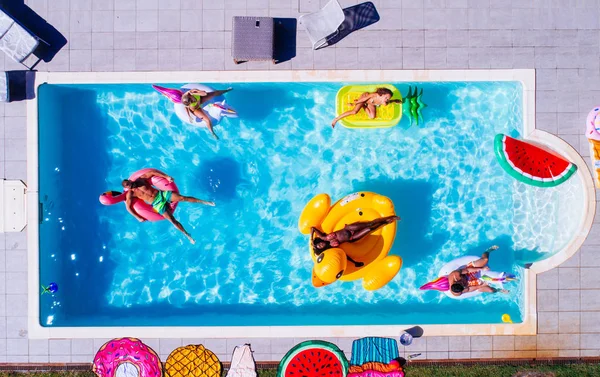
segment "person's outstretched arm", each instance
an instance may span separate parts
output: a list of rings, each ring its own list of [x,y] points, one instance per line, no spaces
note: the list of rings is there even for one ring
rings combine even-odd
[[[311,227],[311,239],[313,238],[313,234],[316,233],[321,238],[323,238],[327,236],[327,234],[323,232],[322,232],[316,228],[315,227]]]
[[[185,107],[185,110],[187,114],[190,121],[191,122],[195,121],[194,120],[195,114],[194,116],[192,109],[191,111],[189,107]]]
[[[192,89],[188,91],[190,92],[188,93],[192,94],[196,94],[202,96],[206,96],[207,94],[207,92],[202,90],[196,89]]]
[[[133,201],[134,197],[132,192],[128,191],[126,195],[126,207],[129,213],[133,216],[139,221],[142,222],[146,221],[146,219],[137,214],[133,208]]]
[[[461,276],[460,271],[456,270],[447,275],[450,285],[460,280],[461,278]]]
[[[345,112],[336,117],[332,122],[332,128],[334,128],[337,122],[342,119],[348,116],[357,114],[364,106],[367,101],[371,98],[372,94],[366,93],[361,96],[361,97],[354,101],[355,102],[349,105],[354,106],[354,108],[353,109]]]
[[[156,169],[150,169],[150,170],[139,177],[140,178],[145,179],[149,179],[155,176],[166,179],[167,181],[171,182],[175,181],[174,180],[171,176],[167,175]]]
[[[363,95],[357,99],[353,101],[353,103],[349,104],[353,106],[358,104],[362,104],[364,105],[368,100],[372,98],[373,94],[371,93],[363,93]]]

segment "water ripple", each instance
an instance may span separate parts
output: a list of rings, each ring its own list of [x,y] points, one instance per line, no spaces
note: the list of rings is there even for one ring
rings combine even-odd
[[[554,189],[538,189],[518,183],[506,176],[494,159],[493,136],[499,132],[517,135],[522,126],[522,87],[515,83],[441,84],[425,84],[426,125],[377,130],[349,130],[339,126],[333,132],[329,126],[337,86],[327,84],[282,84],[289,89],[288,106],[274,108],[265,119],[226,119],[215,129],[221,140],[215,142],[204,129],[181,123],[174,115],[169,103],[155,92],[104,93],[98,101],[109,117],[111,162],[109,179],[114,185],[135,170],[148,166],[164,169],[174,176],[183,193],[204,198],[212,193],[199,191],[199,167],[203,160],[217,156],[234,160],[240,165],[241,181],[235,188],[235,198],[230,202],[218,202],[215,209],[183,203],[175,214],[199,242],[192,248],[169,223],[141,224],[129,218],[124,209],[104,208],[101,217],[112,229],[111,257],[117,265],[108,302],[117,308],[165,301],[172,305],[224,303],[228,304],[301,305],[326,303],[337,305],[386,302],[403,303],[438,303],[447,299],[440,295],[425,295],[417,288],[436,273],[442,265],[474,248],[488,246],[496,239],[510,235],[516,249],[535,249],[550,254],[570,239],[579,218],[576,212],[558,203],[567,203],[572,208],[580,205],[581,183],[575,178]],[[317,193],[326,192],[336,199],[346,195],[356,183],[372,181],[392,182],[403,180],[426,182],[432,186],[431,209],[424,237],[430,240],[441,238],[441,244],[429,250],[413,250],[422,256],[417,262],[406,264],[400,274],[387,286],[375,293],[364,291],[358,282],[338,283],[317,291],[309,284],[312,262],[307,251],[307,239],[296,231],[297,218],[307,200]],[[501,301],[511,304],[522,296],[520,286],[516,284],[510,296],[480,296],[476,300],[487,303]],[[444,94],[439,98],[427,97],[429,91]],[[231,104],[243,100],[231,93]],[[513,256],[496,256],[512,261]]]

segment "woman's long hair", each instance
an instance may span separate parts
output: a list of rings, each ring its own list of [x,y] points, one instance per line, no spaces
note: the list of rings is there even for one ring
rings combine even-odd
[[[379,95],[383,95],[387,94],[391,97],[389,98],[393,97],[393,94],[391,90],[387,88],[383,87],[378,87],[375,92]]]

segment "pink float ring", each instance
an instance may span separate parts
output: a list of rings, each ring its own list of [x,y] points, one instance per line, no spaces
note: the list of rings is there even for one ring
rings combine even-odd
[[[164,217],[156,212],[151,205],[139,199],[134,198],[133,203],[133,208],[136,213],[148,221],[157,221],[164,220]],[[103,205],[113,205],[125,201],[127,189],[124,192],[110,191],[104,193],[100,195],[99,200]],[[150,178],[150,183],[159,190],[164,191],[171,191],[179,194],[178,186],[173,182],[169,182],[163,178],[154,176]],[[129,180],[134,181],[142,175],[154,169],[146,168],[133,173],[129,178]],[[178,203],[170,202],[169,207],[172,214],[175,210]]]
[[[114,377],[119,366],[124,363],[130,363],[137,368],[139,377],[162,377],[162,365],[158,356],[151,348],[138,339],[134,338],[118,338],[107,342],[99,349],[94,358],[93,365],[93,371],[99,377]]]
[[[593,140],[600,141],[600,132],[597,131],[600,129],[600,106],[598,106],[589,112],[586,121],[586,137]]]

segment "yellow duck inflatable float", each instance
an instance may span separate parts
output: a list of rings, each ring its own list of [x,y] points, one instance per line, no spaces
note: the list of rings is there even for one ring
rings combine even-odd
[[[361,240],[354,243],[344,243],[338,248],[332,248],[324,251],[317,256],[312,246],[312,240],[309,238],[309,251],[314,263],[312,278],[312,285],[318,288],[332,283],[337,280],[348,281],[363,279],[362,285],[366,290],[373,291],[381,288],[391,281],[399,271],[402,265],[402,259],[395,255],[388,256],[396,235],[396,223],[394,222],[378,229]],[[330,195],[320,194],[311,199],[301,213],[298,226],[301,233],[310,235],[312,226],[328,234],[341,229],[346,225],[359,221],[370,221],[378,218],[395,215],[394,207],[392,201],[387,197],[370,192],[358,192],[346,196],[338,201],[332,207]],[[355,261],[364,263],[360,268],[351,263],[347,263],[347,256]]]

